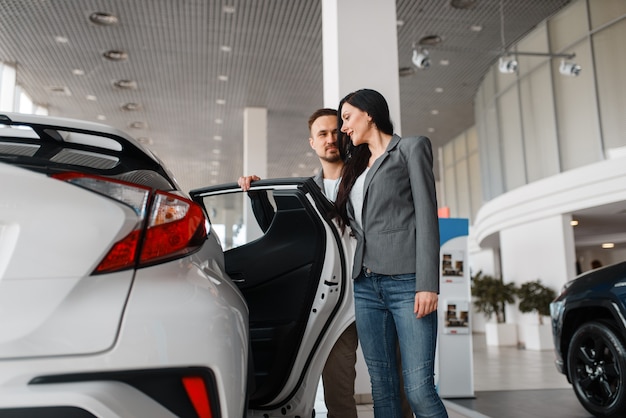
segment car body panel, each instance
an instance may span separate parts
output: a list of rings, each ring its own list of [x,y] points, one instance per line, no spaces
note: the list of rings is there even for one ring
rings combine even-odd
[[[132,270],[100,276],[90,275],[114,242],[134,228],[137,223],[137,216],[131,209],[102,196],[41,174],[5,164],[0,161],[0,176],[6,183],[2,187],[3,201],[7,201],[0,214],[0,247],[2,270],[0,276],[0,359],[7,358],[95,353],[110,348],[115,340],[133,276]]]

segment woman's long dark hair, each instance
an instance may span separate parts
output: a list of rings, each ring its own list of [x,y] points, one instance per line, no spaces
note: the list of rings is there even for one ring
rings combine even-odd
[[[361,89],[345,96],[340,102],[338,109],[338,145],[344,165],[340,184],[335,202],[337,212],[336,217],[342,229],[349,224],[347,213],[347,204],[349,200],[350,192],[356,180],[367,167],[371,153],[366,143],[355,147],[348,136],[341,131],[343,123],[342,117],[342,106],[347,103],[368,114],[379,131],[389,135],[393,135],[393,124],[390,118],[388,105],[386,100],[379,92],[369,89]]]

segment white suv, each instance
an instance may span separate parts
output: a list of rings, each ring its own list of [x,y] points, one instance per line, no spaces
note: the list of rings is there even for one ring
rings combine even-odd
[[[350,273],[352,243],[347,235],[340,233],[328,215],[331,206],[310,178],[257,181],[247,198],[235,183],[184,193],[159,159],[125,133],[103,125],[49,117],[0,113],[0,416],[23,417],[307,417],[312,416],[318,380],[326,358],[338,336],[354,319]],[[258,225],[251,205],[259,201],[258,194],[265,198],[266,220]]]

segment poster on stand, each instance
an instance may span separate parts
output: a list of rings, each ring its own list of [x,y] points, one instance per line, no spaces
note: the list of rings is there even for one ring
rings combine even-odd
[[[444,306],[447,308],[445,313],[444,324],[444,328],[443,332],[446,334],[469,334],[469,302],[466,300],[448,300],[444,302]]]
[[[444,283],[462,283],[464,280],[464,263],[465,253],[461,250],[444,250],[441,255],[441,276]]]

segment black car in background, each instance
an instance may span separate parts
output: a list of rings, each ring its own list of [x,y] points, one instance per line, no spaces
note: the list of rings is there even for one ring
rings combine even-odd
[[[572,385],[577,398],[585,409],[597,417],[626,417],[626,261],[582,274],[565,285],[562,292],[551,304],[552,329],[554,338],[557,369],[564,374]]]

